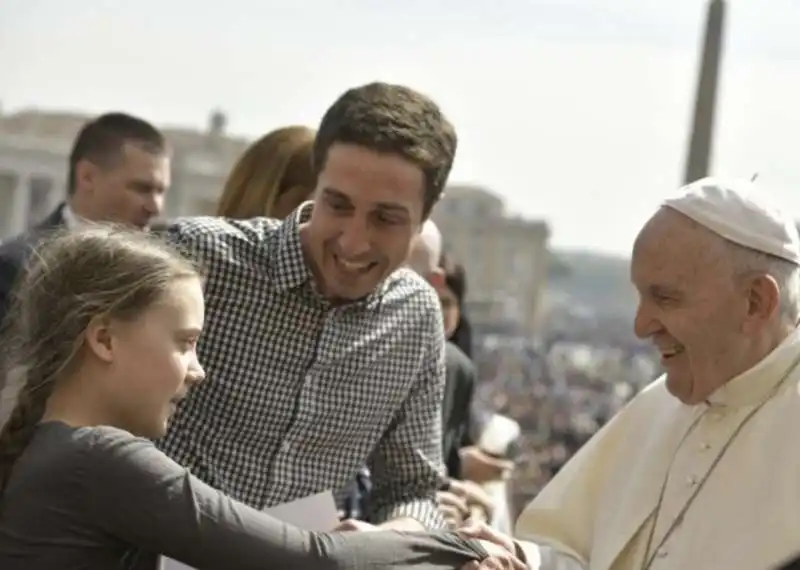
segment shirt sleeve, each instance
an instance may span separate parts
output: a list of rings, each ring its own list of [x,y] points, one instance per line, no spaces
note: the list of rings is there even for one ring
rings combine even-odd
[[[318,533],[301,530],[233,500],[195,478],[185,469],[160,452],[151,442],[110,427],[94,431],[87,447],[86,475],[83,479],[85,502],[91,519],[103,534],[153,553],[158,553],[198,569],[223,568],[230,570],[262,570],[266,568],[302,568],[306,570],[376,568],[402,570],[414,568],[451,569],[486,556],[478,542],[463,540],[451,533],[430,534],[383,531],[374,532]]]
[[[170,223],[163,235],[165,240],[189,259],[200,266],[204,270],[210,270],[209,265],[217,261],[223,253],[223,237],[229,229],[222,218],[204,217],[182,218]]]
[[[370,496],[368,517],[371,522],[378,523],[397,518],[408,517],[417,520],[427,528],[436,529],[446,528],[445,520],[439,511],[435,499],[437,490],[443,481],[445,469],[442,454],[442,402],[446,380],[445,373],[445,343],[442,319],[438,306],[432,309],[425,341],[427,348],[417,379],[406,401],[374,451],[368,463],[372,474],[373,488]]]

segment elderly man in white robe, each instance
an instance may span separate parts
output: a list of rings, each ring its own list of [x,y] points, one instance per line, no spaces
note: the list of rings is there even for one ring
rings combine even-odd
[[[529,505],[518,519],[515,541],[479,525],[465,527],[464,534],[491,539],[524,557],[531,570],[770,570],[800,551],[800,338],[797,327],[800,314],[800,243],[793,219],[770,204],[759,187],[750,183],[706,178],[683,188],[679,195],[666,201],[639,233],[633,249],[631,276],[640,298],[634,325],[637,336],[651,340],[660,352],[665,375],[645,389],[585,445]]]

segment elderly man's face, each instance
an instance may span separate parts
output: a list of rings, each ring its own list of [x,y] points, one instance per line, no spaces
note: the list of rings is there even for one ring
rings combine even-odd
[[[632,257],[631,278],[639,294],[639,303],[635,321],[635,330],[639,338],[650,338],[662,354],[661,362],[667,374],[667,388],[675,397],[688,404],[700,403],[712,392],[731,378],[738,369],[748,339],[742,329],[748,312],[748,295],[737,286],[729,258],[721,254],[718,238],[683,215],[668,209],[661,209],[645,226],[637,238]]]

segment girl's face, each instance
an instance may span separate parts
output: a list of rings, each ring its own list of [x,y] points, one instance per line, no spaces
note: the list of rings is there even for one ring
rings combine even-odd
[[[114,419],[114,425],[139,436],[155,439],[162,437],[166,433],[168,422],[178,403],[187,393],[191,386],[204,378],[204,372],[198,361],[196,347],[204,320],[204,304],[201,281],[197,278],[182,278],[171,284],[160,299],[135,319],[128,321],[112,321],[104,328],[93,330],[87,342],[93,351],[105,364],[102,385],[104,401],[108,408],[108,417]]]
[[[456,296],[450,288],[446,286],[439,287],[438,292],[443,314],[445,333],[446,338],[450,338],[458,326],[460,319],[460,310],[458,300]]]

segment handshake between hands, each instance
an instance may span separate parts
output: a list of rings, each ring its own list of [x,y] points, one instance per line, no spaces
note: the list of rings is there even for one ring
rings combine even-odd
[[[486,524],[493,519],[494,506],[491,499],[479,485],[471,481],[451,480],[446,490],[440,491],[437,496],[439,507],[449,525],[463,537],[479,540],[490,556],[481,562],[472,562],[464,566],[461,570],[528,570],[527,565],[516,557],[516,547],[512,538],[496,531]]]
[[[512,538],[493,529],[484,522],[491,520],[493,509],[491,500],[479,486],[469,481],[454,481],[450,482],[448,488],[438,493],[437,498],[439,507],[450,527],[456,530],[462,537],[478,540],[489,554],[487,558],[479,562],[470,562],[459,570],[528,570],[528,566],[523,561],[518,559],[516,546]],[[378,527],[362,521],[345,520],[335,529],[341,531],[370,531],[397,528],[392,521]]]
[[[487,552],[489,556],[481,561],[469,562],[459,570],[529,570],[528,566],[517,557],[515,544],[512,538],[496,531],[483,522],[474,521],[470,520],[456,531],[461,537],[478,540]],[[392,527],[386,526],[377,526],[363,521],[345,520],[335,529],[339,531],[359,531],[364,532],[385,530]]]

